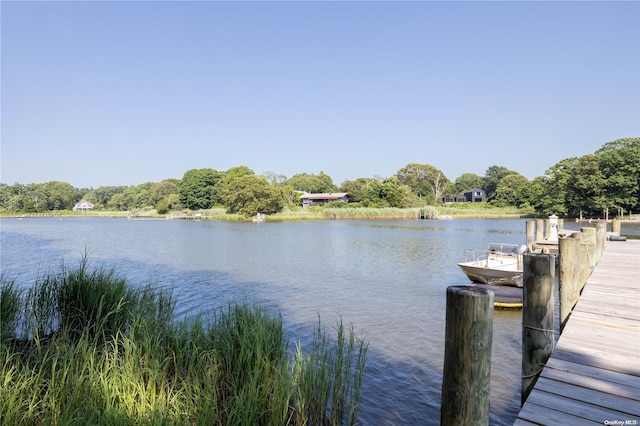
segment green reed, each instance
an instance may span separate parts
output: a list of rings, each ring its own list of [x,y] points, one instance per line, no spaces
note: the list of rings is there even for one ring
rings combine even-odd
[[[231,304],[209,316],[199,315],[191,319],[174,320],[175,302],[170,294],[147,286],[136,291],[112,271],[90,268],[85,256],[75,270],[62,266],[60,273],[41,275],[23,295],[14,281],[1,277],[0,284],[2,331],[0,346],[0,417],[5,425],[33,425],[104,424],[108,425],[239,424],[254,425],[355,424],[362,387],[367,344],[339,325],[335,340],[331,340],[318,321],[310,351],[304,354],[299,345],[295,354],[290,353],[280,317],[262,308]]]

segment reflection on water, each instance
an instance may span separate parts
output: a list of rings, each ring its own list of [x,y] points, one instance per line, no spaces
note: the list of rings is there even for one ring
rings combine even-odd
[[[129,221],[121,219],[57,219],[2,219],[2,271],[18,278],[18,282],[32,281],[38,273],[57,268],[61,261],[73,266],[86,250],[92,263],[115,268],[133,283],[140,285],[148,283],[175,291],[178,316],[210,311],[233,301],[259,303],[282,313],[287,332],[294,339],[307,339],[319,317],[329,329],[341,318],[370,341],[360,417],[363,424],[438,424],[444,348],[445,293],[448,286],[467,283],[467,279],[457,267],[465,249],[483,248],[490,242],[521,243],[525,241],[525,220],[496,220],[462,219],[450,221],[310,221],[276,223],[236,223],[201,221]],[[512,424],[519,408],[521,311],[496,311],[494,321],[491,424]]]

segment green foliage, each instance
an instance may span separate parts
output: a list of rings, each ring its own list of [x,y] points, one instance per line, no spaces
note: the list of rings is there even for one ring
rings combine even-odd
[[[167,179],[157,183],[153,183],[149,189],[150,203],[151,205],[155,205],[162,200],[167,200],[170,196],[175,195],[179,196],[180,185],[180,181],[176,179]]]
[[[215,193],[213,200],[214,205],[224,205],[231,192],[231,186],[235,180],[247,176],[254,176],[255,174],[251,169],[246,166],[236,166],[222,173],[221,177],[215,185]]]
[[[282,192],[279,188],[271,185],[262,177],[254,175],[247,175],[234,179],[229,186],[229,191],[225,201],[229,213],[238,213],[248,217],[256,215],[258,213],[271,214],[279,212],[283,209],[285,204]]]
[[[476,174],[468,173],[464,173],[455,180],[455,184],[453,187],[451,192],[446,195],[452,196],[463,193],[471,189],[476,188],[482,188],[484,182],[483,177]]]
[[[123,278],[116,276],[114,270],[106,271],[99,269],[89,270],[86,256],[81,262],[78,268],[71,270],[63,266],[59,280],[54,288],[57,292],[57,309],[60,319],[60,325],[71,338],[77,338],[83,333],[88,332],[90,337],[110,337],[125,329],[128,321],[135,306],[135,294]]]
[[[179,195],[180,203],[186,208],[194,210],[211,208],[214,204],[215,192],[216,183],[223,177],[222,173],[210,168],[192,169],[185,172],[179,186]]]
[[[3,272],[0,276],[0,342],[6,342],[15,338],[16,330],[23,310],[21,293],[15,284],[15,280],[8,278]]]
[[[480,186],[485,192],[489,196],[497,193],[498,186],[503,178],[509,175],[516,174],[518,173],[501,166],[493,165],[486,170],[482,185]]]
[[[262,308],[231,304],[211,317],[198,316],[174,322],[175,303],[170,295],[148,287],[135,291],[112,273],[88,269],[85,257],[77,270],[63,269],[60,274],[49,274],[39,278],[24,301],[12,281],[2,277],[0,283],[2,340],[0,346],[0,414],[4,424],[108,424],[144,425],[169,424],[233,424],[262,425],[305,424],[356,425],[366,358],[367,343],[339,324],[335,340],[330,339],[319,322],[309,352],[302,352],[300,343],[294,356],[290,354],[280,315],[273,315]],[[47,332],[37,332],[36,328],[18,330],[21,324],[41,324]],[[21,309],[30,303],[32,309]]]
[[[342,183],[342,191],[348,192],[352,206],[367,208],[402,208],[437,204],[443,195],[451,196],[476,187],[482,188],[488,196],[495,195],[495,204],[502,206],[520,206],[539,215],[576,216],[580,214],[601,216],[604,210],[640,211],[640,137],[620,139],[606,143],[594,153],[579,157],[563,159],[546,170],[545,175],[529,181],[518,173],[501,166],[490,166],[483,177],[468,173],[461,175],[454,184],[438,169],[428,164],[411,163],[399,170],[396,175],[386,179],[360,178]],[[298,190],[314,193],[336,192],[341,191],[323,171],[317,175],[300,173],[287,180],[284,176],[269,171],[260,179],[247,166],[239,166],[222,173],[212,169],[194,169],[186,171],[182,180],[167,179],[157,183],[150,182],[135,186],[110,186],[91,189],[79,190],[64,182],[53,181],[41,184],[0,184],[0,212],[38,213],[50,211],[70,210],[82,197],[95,204],[94,209],[129,211],[154,206],[160,214],[184,208],[195,210],[209,209],[214,206],[227,206],[231,214],[251,216],[259,212],[279,212],[286,206],[293,210],[299,206]],[[268,181],[268,187],[259,179]]]
[[[517,173],[513,173],[505,176],[500,180],[496,189],[496,203],[500,206],[516,206],[519,204],[520,192],[521,188],[527,184],[528,180],[527,178]]]
[[[343,189],[349,193],[350,200],[349,204],[358,203],[357,205],[365,207],[376,207],[383,208],[387,207],[404,208],[422,205],[423,203],[411,190],[407,185],[401,183],[395,175],[390,178],[383,180],[368,178],[360,178],[355,181],[347,181],[343,183]]]
[[[299,342],[293,364],[293,373],[296,385],[295,390],[295,424],[326,424],[336,425],[347,424],[351,425],[356,423],[362,388],[362,379],[366,361],[367,343],[362,339],[357,339],[351,329],[347,338],[343,323],[339,322],[337,328],[337,341],[335,347],[328,339],[326,333],[319,320],[313,337],[312,348],[309,355],[304,355]],[[325,409],[331,400],[330,410]]]
[[[286,184],[298,191],[302,191],[310,193],[327,193],[338,192],[339,188],[334,184],[330,176],[321,171],[318,175],[308,174],[306,173],[296,174],[286,181]]]
[[[0,186],[0,208],[12,211],[22,211],[32,213],[39,213],[49,211],[71,209],[81,197],[81,193],[69,184],[64,182],[54,181],[44,183],[32,183],[25,186],[17,184],[11,186],[5,185]]]
[[[607,143],[595,153],[562,160],[547,170],[545,177],[537,178],[522,189],[522,202],[535,207],[536,212],[545,215],[554,213],[560,216],[576,216],[580,214],[602,216],[605,209],[622,209],[626,211],[640,211],[640,138],[626,138]]]
[[[396,175],[400,183],[407,185],[415,195],[423,199],[427,204],[434,203],[442,197],[444,191],[448,189],[451,183],[442,171],[429,164],[423,164],[411,163],[397,171]]]
[[[127,187],[125,186],[104,186],[90,191],[82,197],[93,203],[94,203],[94,207],[103,208],[107,207],[108,204],[114,195],[123,193]]]
[[[622,208],[626,210],[640,210],[640,138],[624,138],[606,144],[596,152],[600,159],[600,166],[604,179],[604,191],[607,196],[607,207]]]

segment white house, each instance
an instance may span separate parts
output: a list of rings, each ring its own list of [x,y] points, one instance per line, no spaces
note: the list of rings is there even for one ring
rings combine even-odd
[[[74,211],[81,210],[85,211],[86,210],[92,210],[94,206],[95,205],[83,199],[74,205],[73,209]]]

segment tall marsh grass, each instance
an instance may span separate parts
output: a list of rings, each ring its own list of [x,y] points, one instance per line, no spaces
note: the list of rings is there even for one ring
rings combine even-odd
[[[288,340],[283,330],[281,317],[262,308],[231,304],[209,316],[200,315],[190,319],[174,320],[175,302],[171,295],[146,287],[137,291],[112,271],[90,268],[85,257],[76,269],[62,267],[60,273],[40,276],[32,287],[23,292],[12,279],[0,275],[0,313],[2,337],[0,344],[0,416],[3,425],[60,425],[75,424],[126,425],[223,424],[256,425],[336,425],[356,423],[368,344],[338,322],[336,338],[331,338],[318,320],[309,350],[304,352],[299,342],[295,353],[290,353]]]

